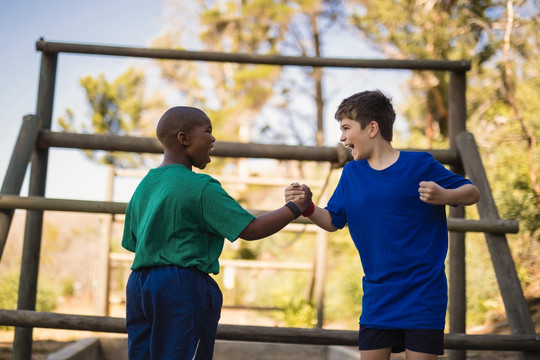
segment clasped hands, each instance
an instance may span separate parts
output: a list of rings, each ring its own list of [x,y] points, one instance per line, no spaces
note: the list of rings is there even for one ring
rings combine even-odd
[[[296,182],[286,187],[284,192],[285,198],[285,202],[293,201],[299,208],[303,212],[307,210],[310,206],[312,202],[312,193],[309,187],[304,184],[300,185],[300,184]]]

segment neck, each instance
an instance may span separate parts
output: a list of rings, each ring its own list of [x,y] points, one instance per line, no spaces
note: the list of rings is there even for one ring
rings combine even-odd
[[[389,143],[384,145],[379,148],[376,148],[371,157],[370,156],[367,160],[370,166],[371,167],[376,170],[381,170],[385,169],[395,163],[399,157],[399,151],[395,150]]]
[[[166,153],[165,152],[164,158],[162,162],[158,167],[164,167],[164,166],[176,164],[183,165],[189,169],[192,170],[192,166],[190,162],[186,159],[183,157],[172,157]]]

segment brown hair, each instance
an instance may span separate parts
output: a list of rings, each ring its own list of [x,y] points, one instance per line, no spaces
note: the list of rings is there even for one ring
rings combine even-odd
[[[373,91],[364,91],[353,95],[343,100],[339,106],[335,114],[335,119],[339,121],[346,118],[359,122],[363,130],[372,120],[378,123],[381,135],[386,141],[392,141],[393,135],[393,126],[396,115],[390,99],[378,89]]]

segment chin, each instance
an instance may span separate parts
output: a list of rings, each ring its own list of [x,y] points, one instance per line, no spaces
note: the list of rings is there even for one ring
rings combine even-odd
[[[211,161],[209,158],[208,161],[201,164],[199,164],[201,165],[197,167],[202,170],[206,168],[206,167]]]

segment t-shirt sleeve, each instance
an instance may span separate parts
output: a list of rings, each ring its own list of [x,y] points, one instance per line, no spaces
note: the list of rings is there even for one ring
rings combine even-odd
[[[121,243],[124,248],[129,251],[135,252],[136,248],[136,238],[134,232],[132,228],[131,215],[131,206],[128,205],[126,212],[122,241]]]
[[[472,184],[472,182],[465,178],[460,175],[456,174],[449,170],[436,160],[434,158],[431,154],[427,154],[430,158],[430,179],[424,179],[426,180],[430,180],[435,182],[442,187],[446,189],[454,189],[466,184]]]
[[[332,224],[339,229],[343,229],[347,222],[345,211],[345,194],[346,190],[344,189],[345,185],[343,176],[342,176],[333,194],[329,200],[325,209],[330,212]]]
[[[254,216],[248,212],[234,199],[228,194],[216,180],[212,180],[205,187],[202,194],[202,215],[206,226],[208,230],[225,238],[232,242],[236,240],[249,223],[254,219]]]
[[[434,158],[431,154],[427,154],[430,156],[430,170],[432,178],[427,180],[433,181],[442,187],[446,189],[455,189],[462,186],[466,184],[473,184],[470,180],[465,178],[460,175],[456,174],[449,170],[436,160]],[[456,207],[456,204],[450,204],[450,206]]]

